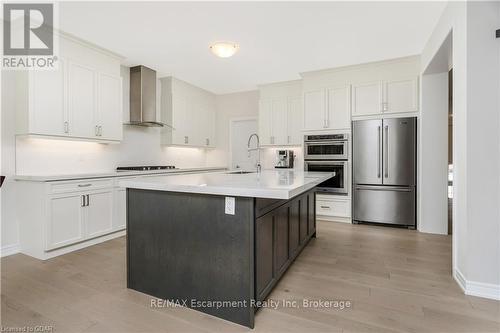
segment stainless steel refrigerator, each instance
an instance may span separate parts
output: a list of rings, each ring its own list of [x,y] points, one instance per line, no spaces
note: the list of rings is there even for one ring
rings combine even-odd
[[[406,226],[414,229],[416,225],[416,118],[411,118],[397,118],[353,121],[353,135],[353,223],[367,222]]]

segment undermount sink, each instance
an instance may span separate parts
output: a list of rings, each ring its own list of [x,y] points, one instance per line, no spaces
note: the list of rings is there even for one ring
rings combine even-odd
[[[241,170],[237,171],[232,171],[226,173],[228,174],[247,174],[256,173],[256,171],[248,171]]]

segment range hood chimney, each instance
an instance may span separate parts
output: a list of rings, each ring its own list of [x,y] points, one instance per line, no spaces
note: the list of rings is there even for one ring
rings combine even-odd
[[[162,127],[165,125],[157,119],[156,106],[156,72],[149,68],[141,65],[130,68],[130,124],[134,125],[150,127]]]

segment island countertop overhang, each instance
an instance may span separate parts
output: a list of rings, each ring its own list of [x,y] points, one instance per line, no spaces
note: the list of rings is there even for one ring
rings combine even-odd
[[[121,187],[138,189],[164,191],[215,195],[277,199],[290,199],[300,194],[313,188],[319,184],[335,176],[335,172],[312,172],[293,170],[264,170],[259,173],[236,174],[225,172],[219,172],[199,174],[156,176],[147,177],[136,179],[124,180],[119,183]]]

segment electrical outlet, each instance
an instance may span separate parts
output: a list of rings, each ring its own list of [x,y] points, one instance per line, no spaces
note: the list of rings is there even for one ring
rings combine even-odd
[[[225,214],[234,215],[235,215],[235,198],[233,197],[225,197]]]

